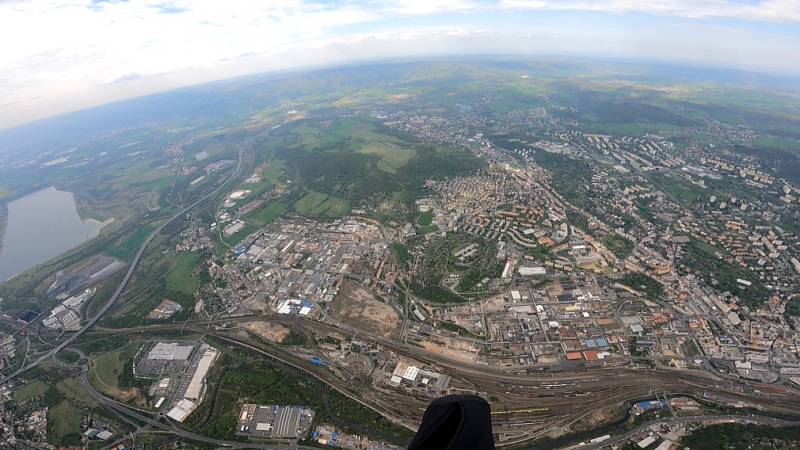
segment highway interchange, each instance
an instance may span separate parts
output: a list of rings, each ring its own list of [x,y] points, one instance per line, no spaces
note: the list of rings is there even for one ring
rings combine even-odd
[[[413,430],[426,405],[420,399],[391,395],[362,386],[354,386],[336,377],[333,373],[283,349],[243,341],[232,333],[237,323],[247,321],[270,321],[310,333],[357,335],[360,339],[405,356],[430,364],[453,377],[455,390],[489,394],[496,409],[510,412],[505,423],[521,425],[516,436],[506,440],[506,444],[520,444],[546,435],[555,430],[567,431],[568,427],[605,408],[635,399],[651,398],[658,393],[665,395],[683,394],[712,399],[718,403],[740,402],[770,412],[792,416],[800,410],[800,395],[789,389],[786,394],[759,392],[752,383],[727,379],[712,372],[652,370],[633,367],[598,367],[587,370],[566,369],[557,371],[532,373],[512,371],[453,360],[406,343],[376,335],[338,323],[326,323],[284,316],[269,315],[231,318],[115,329],[97,327],[98,321],[109,311],[124,292],[149,244],[168,224],[217,194],[243,170],[244,151],[240,150],[238,163],[232,175],[212,192],[176,213],[151,232],[138,250],[113,294],[77,332],[67,335],[60,343],[0,380],[0,385],[10,382],[63,350],[72,350],[71,346],[82,334],[93,333],[99,335],[113,333],[145,334],[168,330],[180,330],[199,333],[259,354],[311,375],[347,397],[383,415],[397,424]],[[137,431],[155,429],[174,434],[185,439],[228,448],[303,448],[299,446],[278,447],[274,444],[247,444],[210,438],[184,429],[161,415],[151,417],[99,393],[91,384],[84,369],[80,376],[81,385],[96,402],[115,411],[126,421],[143,424]],[[532,406],[538,407],[537,411],[516,413]],[[609,442],[619,442],[634,430]],[[784,422],[777,419],[762,419],[774,424]],[[85,355],[79,354],[82,361],[86,361]]]

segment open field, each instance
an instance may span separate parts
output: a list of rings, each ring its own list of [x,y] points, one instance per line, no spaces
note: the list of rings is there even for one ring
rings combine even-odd
[[[270,223],[286,211],[288,210],[288,205],[281,201],[274,201],[262,208],[255,211],[248,217],[248,221],[256,224],[262,226]]]
[[[381,142],[376,142],[361,148],[359,152],[365,154],[378,156],[380,160],[377,165],[378,168],[386,172],[395,173],[409,162],[417,153],[412,149]]]
[[[434,216],[432,212],[425,212],[421,214],[420,215],[417,222],[420,227],[426,227],[430,226],[433,220]]]
[[[310,216],[324,216],[337,217],[345,215],[349,212],[349,201],[313,191],[308,193],[294,203],[294,209],[297,213]]]
[[[97,389],[121,401],[131,401],[140,406],[145,406],[145,400],[138,388],[125,388],[120,385],[121,378],[129,375],[122,372],[131,369],[130,362],[135,355],[139,348],[141,343],[132,343],[119,350],[114,350],[100,355],[95,358],[90,365],[88,371],[90,379]]]
[[[14,391],[14,400],[17,402],[22,402],[30,399],[44,394],[48,390],[49,386],[43,382],[39,381],[35,381]]]
[[[48,410],[48,442],[76,444],[80,442],[79,438],[80,430],[80,424],[83,413],[80,409],[71,404],[67,399]],[[68,437],[69,441],[65,442]],[[77,438],[77,442],[73,441]]]
[[[80,384],[78,377],[69,377],[71,378],[66,378],[56,383],[55,388],[62,393],[74,404],[84,407],[94,406],[95,402],[83,388]]]
[[[242,327],[262,338],[270,342],[281,343],[290,335],[290,329],[283,325],[275,323],[259,322],[247,322],[240,325],[243,326]]]
[[[196,277],[193,272],[200,259],[200,254],[188,252],[178,253],[173,255],[169,263],[169,270],[166,277],[166,286],[169,290],[183,293],[187,295],[193,295],[196,291],[198,287],[198,282]]]
[[[330,314],[345,323],[385,336],[391,336],[399,330],[400,320],[398,312],[390,305],[382,302],[371,292],[365,288],[349,281],[344,281],[339,293],[333,301]]]
[[[154,227],[150,225],[145,225],[138,228],[137,230],[115,243],[113,247],[109,248],[105,253],[114,257],[126,260],[130,260],[135,254],[138,249],[150,233],[153,231]]]

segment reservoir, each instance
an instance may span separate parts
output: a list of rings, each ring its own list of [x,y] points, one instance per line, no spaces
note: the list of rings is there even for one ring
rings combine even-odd
[[[2,246],[0,250],[0,283],[23,271],[45,262],[62,253],[97,235],[104,224],[94,219],[82,220],[78,215],[74,198],[72,193],[58,190],[54,187],[49,187],[22,197],[8,204],[7,224],[2,239]]]

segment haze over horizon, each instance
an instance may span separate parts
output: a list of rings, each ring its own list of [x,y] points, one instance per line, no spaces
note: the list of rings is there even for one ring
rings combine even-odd
[[[0,3],[0,38],[13,44],[0,55],[0,129],[98,105],[213,80],[263,72],[331,65],[372,59],[494,53],[633,58],[735,68],[794,75],[800,73],[796,63],[800,58],[800,3],[789,0],[740,1],[734,0],[671,1],[655,0],[550,1],[544,0],[443,0],[387,2],[290,0],[265,4],[250,2],[178,1],[45,1]]]

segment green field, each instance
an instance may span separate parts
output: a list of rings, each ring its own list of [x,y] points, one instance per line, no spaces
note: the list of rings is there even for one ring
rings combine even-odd
[[[433,220],[434,216],[432,212],[424,212],[420,214],[420,215],[417,222],[420,227],[427,227],[431,225]]]
[[[166,286],[169,290],[183,293],[187,295],[193,295],[196,291],[198,287],[197,277],[193,275],[193,271],[198,264],[201,255],[197,253],[184,252],[174,254],[169,263],[169,269],[166,278]]]
[[[262,226],[270,223],[288,210],[288,205],[281,201],[275,201],[260,209],[254,212],[248,217],[248,221],[256,224]]]
[[[121,350],[115,350],[100,355],[94,359],[91,366],[94,377],[99,383],[98,388],[116,388],[118,385],[118,380],[124,364],[121,360]]]
[[[375,142],[360,149],[359,152],[363,154],[373,155],[377,155],[380,159],[377,165],[378,168],[386,172],[395,173],[409,162],[417,153],[412,149],[382,142]]]
[[[154,229],[154,227],[150,225],[144,225],[123,239],[122,242],[117,244],[105,251],[106,254],[110,256],[126,260],[132,259],[142,244]]]
[[[422,189],[426,180],[468,173],[485,164],[469,152],[455,151],[418,142],[415,138],[385,127],[381,124],[365,118],[336,118],[329,120],[308,119],[295,122],[282,128],[264,149],[263,157],[269,160],[278,159],[285,161],[284,173],[290,182],[312,195],[297,202],[295,209],[298,213],[314,216],[341,216],[357,201],[381,194],[406,191],[414,195]],[[319,194],[325,194],[339,200],[325,202]],[[342,200],[351,202],[346,207]]]
[[[433,224],[426,226],[418,226],[417,229],[417,233],[421,235],[422,235],[438,231],[439,229],[437,225]]]
[[[49,386],[41,381],[34,381],[14,391],[14,400],[17,402],[22,402],[42,395],[48,390]]]
[[[71,404],[68,400],[65,400],[48,410],[48,442],[63,444],[79,444],[80,425],[83,412]],[[74,442],[77,434],[78,441]],[[69,440],[64,439],[69,436]]]
[[[79,379],[75,376],[70,378],[66,378],[56,383],[55,388],[64,395],[74,404],[79,404],[85,406],[95,405],[95,402],[83,388],[80,383]]]
[[[349,201],[331,196],[323,193],[311,191],[295,202],[293,206],[295,211],[300,214],[310,216],[318,216],[339,217],[347,214],[350,209]]]
[[[267,162],[263,164],[259,173],[262,179],[270,182],[276,184],[280,181],[284,174],[284,169],[285,165],[283,161],[278,159],[274,159]]]

